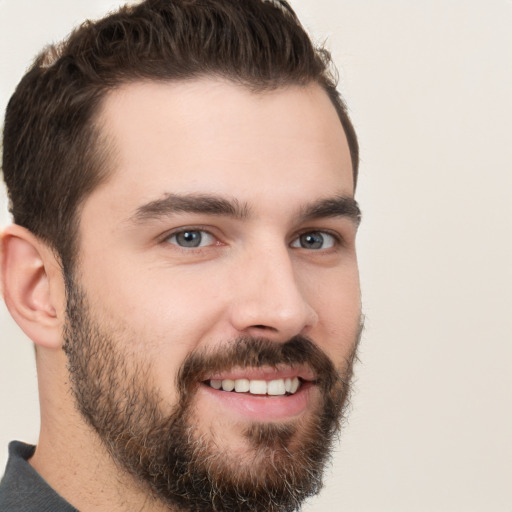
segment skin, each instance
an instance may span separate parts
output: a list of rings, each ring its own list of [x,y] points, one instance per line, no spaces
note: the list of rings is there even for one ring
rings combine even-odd
[[[113,174],[85,200],[80,219],[78,279],[96,321],[114,333],[128,361],[150,363],[152,383],[163,398],[162,410],[169,412],[178,397],[174,379],[180,365],[191,351],[214,350],[242,335],[263,337],[281,344],[298,333],[310,337],[340,368],[352,350],[360,324],[360,293],[355,245],[357,220],[346,214],[304,218],[299,214],[317,201],[337,197],[353,198],[354,190],[349,150],[340,121],[325,92],[318,85],[292,86],[258,94],[227,81],[208,78],[186,82],[168,83],[133,83],[108,95],[98,119],[111,144]],[[135,509],[158,510],[158,503],[148,502],[143,490],[113,464],[97,437],[74,408],[62,345],[62,328],[65,318],[64,284],[56,256],[42,243],[21,227],[13,225],[4,232],[2,268],[5,300],[15,319],[38,346],[37,360],[42,416],[40,442],[31,463],[56,490],[78,508],[93,511]],[[241,432],[254,420],[202,386],[195,397],[195,415],[200,433],[215,437],[219,447],[250,462],[250,445]],[[184,197],[215,196],[239,206],[243,216],[182,211],[143,215],[144,206],[164,199],[168,193]],[[306,423],[318,400],[318,389],[311,387],[304,407],[288,416],[270,414],[265,421]],[[184,228],[203,231],[203,247],[181,248],[175,235]],[[299,236],[305,232],[324,232],[324,247],[316,250],[301,247]]]

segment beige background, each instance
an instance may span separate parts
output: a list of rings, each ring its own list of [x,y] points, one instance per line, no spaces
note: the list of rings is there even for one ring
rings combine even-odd
[[[305,507],[305,512],[367,511],[384,512],[512,512],[512,2],[508,0],[296,0],[292,3],[318,41],[326,39],[340,68],[341,85],[360,136],[362,151],[361,177],[358,195],[364,214],[359,243],[364,305],[367,319],[350,418],[323,494]],[[84,17],[97,17],[117,3],[97,0],[0,0],[0,106],[1,110],[36,51],[47,41],[57,40]],[[38,408],[32,346],[13,323],[2,305],[0,311],[0,467],[5,463],[9,439],[37,441]],[[0,225],[8,224],[5,195],[0,195]]]

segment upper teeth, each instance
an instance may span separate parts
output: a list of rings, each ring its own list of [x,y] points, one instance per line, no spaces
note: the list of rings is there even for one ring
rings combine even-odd
[[[209,381],[211,387],[219,390],[232,391],[243,393],[247,392],[258,395],[284,395],[288,393],[292,394],[296,392],[300,385],[299,378],[295,377],[293,378],[279,379],[270,381],[260,380],[239,379],[233,380],[229,379],[217,380],[213,379]]]

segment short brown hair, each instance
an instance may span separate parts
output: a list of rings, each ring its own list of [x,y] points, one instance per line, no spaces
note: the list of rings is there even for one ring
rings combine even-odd
[[[290,6],[282,0],[147,0],[137,5],[127,6],[96,22],[87,21],[74,31],[63,43],[45,48],[20,82],[7,107],[4,130],[3,153],[3,172],[9,195],[14,222],[27,228],[57,251],[65,267],[73,263],[80,205],[107,175],[108,147],[101,143],[101,133],[94,123],[102,100],[109,91],[129,82],[141,80],[182,80],[208,75],[220,76],[239,83],[255,91],[265,91],[291,84],[319,83],[327,93],[336,109],[348,140],[352,159],[354,184],[357,178],[358,156],[357,138],[343,102],[336,90],[336,80],[329,53],[325,49],[315,48]]]

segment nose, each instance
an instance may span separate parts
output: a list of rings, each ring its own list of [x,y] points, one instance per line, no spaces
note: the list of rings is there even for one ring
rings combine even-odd
[[[240,333],[252,336],[264,337],[283,342],[298,334],[306,335],[318,322],[318,315],[308,301],[301,286],[287,247],[286,246],[276,249],[253,252],[238,264],[236,288],[231,306],[230,314],[232,326]]]

